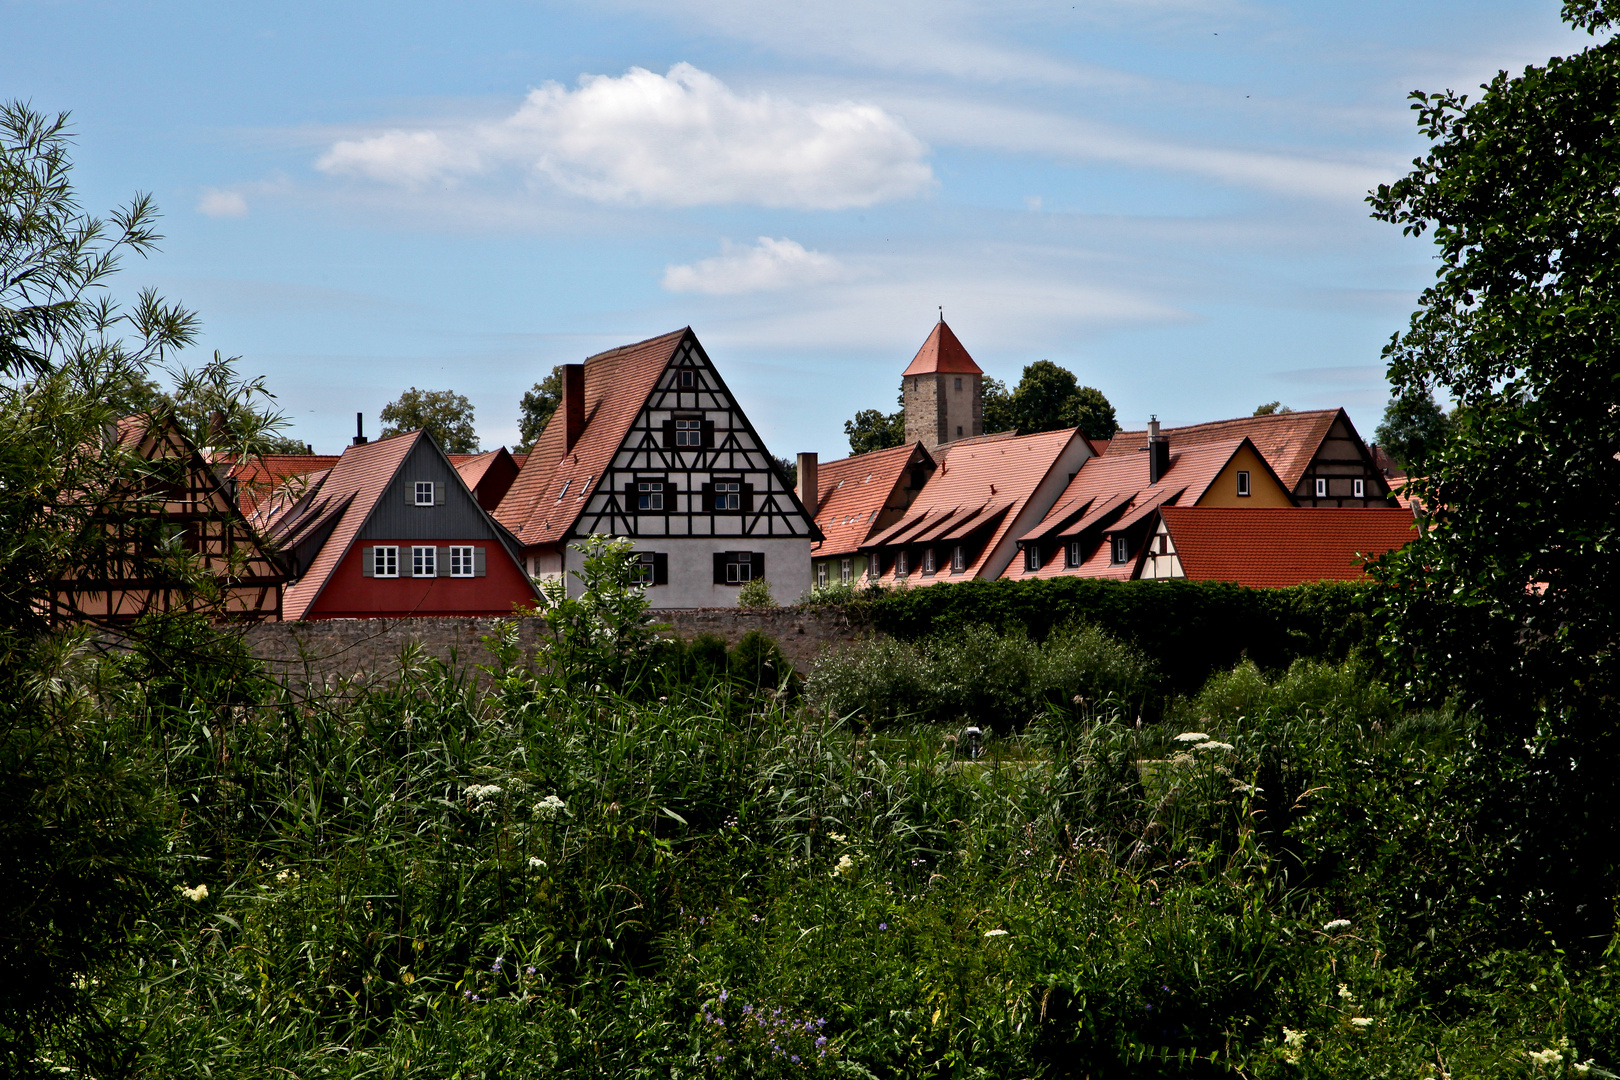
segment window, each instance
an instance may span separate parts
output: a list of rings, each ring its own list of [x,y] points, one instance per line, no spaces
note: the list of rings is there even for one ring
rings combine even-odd
[[[935,552],[933,548],[926,548],[923,554],[923,560],[922,573],[930,575],[934,574],[936,569]]]
[[[377,546],[372,549],[373,557],[373,576],[381,578],[393,578],[398,577],[398,546]]]
[[[956,434],[959,438],[963,436],[963,427],[959,424],[956,429]]]
[[[1080,540],[1071,540],[1067,546],[1066,553],[1066,565],[1071,568],[1076,568],[1080,566],[1083,560],[1082,544]]]
[[[633,584],[649,586],[654,583],[656,559],[653,553],[636,553],[631,564],[631,580]]]
[[[716,554],[716,584],[741,585],[764,575],[764,553],[738,552]]]
[[[470,546],[450,546],[449,551],[449,558],[450,576],[454,578],[461,577],[472,577],[475,573],[475,563],[474,548]]]
[[[712,509],[719,511],[733,511],[741,509],[741,495],[742,487],[739,482],[729,481],[715,482],[712,486],[713,497]]]
[[[594,476],[587,476],[581,486],[576,497],[580,499],[585,498],[589,491]]]
[[[956,377],[954,381],[954,389],[958,391],[963,390],[963,382],[960,377]]]
[[[569,480],[564,482],[558,496],[559,503],[566,495],[572,480]]]
[[[1128,537],[1120,533],[1112,539],[1112,561],[1117,564],[1129,561],[1130,555],[1130,547]]]
[[[903,550],[897,556],[895,566],[895,573],[897,577],[903,577],[908,575],[909,571],[909,559],[907,551]]]
[[[702,419],[676,419],[674,423],[675,433],[675,446],[680,447],[702,447]]]
[[[965,552],[962,545],[956,545],[952,550],[951,566],[952,572],[959,573],[965,569]]]
[[[1328,496],[1328,481],[1324,478],[1319,478],[1315,480],[1315,497],[1320,498],[1324,498]]]
[[[1250,485],[1250,472],[1247,470],[1238,470],[1236,474],[1236,495],[1242,497],[1247,497],[1251,494]]]
[[[432,546],[424,546],[418,545],[412,547],[412,577],[433,577],[437,576],[436,548]]]
[[[664,509],[664,483],[660,481],[644,481],[636,483],[637,499],[637,509],[641,511],[660,511]]]
[[[679,387],[683,389],[695,388],[695,373],[691,370],[682,370],[679,374]]]
[[[1365,481],[1359,478],[1354,480],[1353,485],[1353,494],[1355,498],[1365,498]]]
[[[815,583],[817,587],[822,588],[828,587],[829,579],[828,564],[825,562],[818,562],[815,568]]]
[[[846,585],[850,584],[853,576],[852,571],[853,563],[852,559],[845,558],[841,560],[840,573],[840,584]]]
[[[1025,572],[1037,571],[1042,566],[1039,544],[1031,543],[1025,546]]]
[[[435,482],[417,481],[414,486],[414,506],[430,506],[435,505]]]

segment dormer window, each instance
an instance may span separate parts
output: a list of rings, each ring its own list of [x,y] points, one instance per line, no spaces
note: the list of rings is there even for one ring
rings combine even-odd
[[[901,550],[897,556],[895,566],[895,575],[898,577],[904,577],[908,575],[909,571],[909,559],[907,551]]]
[[[1025,572],[1032,572],[1040,569],[1042,563],[1039,544],[1030,543],[1025,546]]]
[[[414,485],[414,506],[431,506],[436,504],[435,483],[427,481],[417,481]]]
[[[928,548],[924,550],[923,559],[923,565],[922,572],[926,575],[931,575],[935,573],[935,553],[933,548]]]
[[[1116,564],[1124,563],[1130,560],[1130,546],[1128,537],[1123,534],[1117,534],[1112,541],[1112,561]]]
[[[1250,482],[1250,472],[1247,470],[1238,470],[1236,474],[1236,495],[1240,497],[1247,497],[1251,495]]]
[[[1080,540],[1073,540],[1067,545],[1066,556],[1066,565],[1070,568],[1078,568],[1082,562],[1082,544]]]
[[[965,554],[964,547],[959,544],[953,548],[951,562],[951,568],[953,573],[961,573],[965,568]]]

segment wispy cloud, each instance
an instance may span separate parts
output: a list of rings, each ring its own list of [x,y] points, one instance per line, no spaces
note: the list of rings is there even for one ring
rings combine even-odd
[[[672,264],[666,267],[662,285],[670,292],[723,295],[776,290],[788,287],[820,284],[847,276],[846,268],[833,256],[805,248],[796,241],[761,236],[754,246],[738,246],[727,240],[722,240],[722,255],[689,264]]]
[[[674,206],[742,203],[804,209],[842,209],[924,194],[935,183],[923,143],[882,107],[856,102],[805,104],[761,94],[745,98],[705,71],[682,62],[663,76],[636,66],[620,77],[584,76],[575,90],[551,82],[531,92],[516,113],[504,119],[436,130],[393,130],[334,144],[316,163],[321,170],[416,188],[450,183],[516,166],[568,193],[601,202]]]
[[[197,211],[212,218],[242,218],[248,214],[248,204],[243,194],[237,191],[212,188],[205,188],[196,206]]]

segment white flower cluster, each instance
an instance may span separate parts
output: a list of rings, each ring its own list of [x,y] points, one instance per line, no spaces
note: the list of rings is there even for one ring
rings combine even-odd
[[[1209,740],[1210,736],[1202,732],[1187,732],[1176,735],[1173,741],[1182,743],[1191,742],[1195,743]]]
[[[207,898],[209,894],[209,890],[206,884],[200,884],[194,887],[189,887],[177,885],[176,889],[186,898],[194,902],[199,902]]]
[[[1194,747],[1195,750],[1217,750],[1230,751],[1234,749],[1233,745],[1228,743],[1212,740],[1208,740],[1198,743]]]
[[[987,938],[1006,936],[1009,932],[1004,929],[994,929],[989,931],[985,932],[984,936]]]
[[[1298,1063],[1303,1053],[1306,1036],[1306,1032],[1283,1027],[1283,1058],[1290,1063]]]
[[[856,871],[856,866],[852,857],[848,854],[843,854],[839,859],[832,872],[834,876],[840,876],[846,878],[853,877]]]
[[[1331,934],[1350,929],[1352,925],[1351,921],[1347,919],[1335,919],[1323,925],[1323,931]]]
[[[476,784],[465,787],[463,795],[475,802],[481,803],[488,800],[496,798],[504,794],[504,790],[500,785],[488,784],[481,785]]]
[[[534,804],[531,811],[533,817],[537,820],[552,820],[567,810],[565,802],[553,793]]]

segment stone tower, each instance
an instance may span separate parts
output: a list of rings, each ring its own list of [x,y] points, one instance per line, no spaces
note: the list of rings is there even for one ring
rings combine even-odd
[[[902,390],[905,419],[905,438],[908,443],[921,441],[930,452],[954,440],[983,435],[982,383],[983,373],[942,318],[903,374]]]

